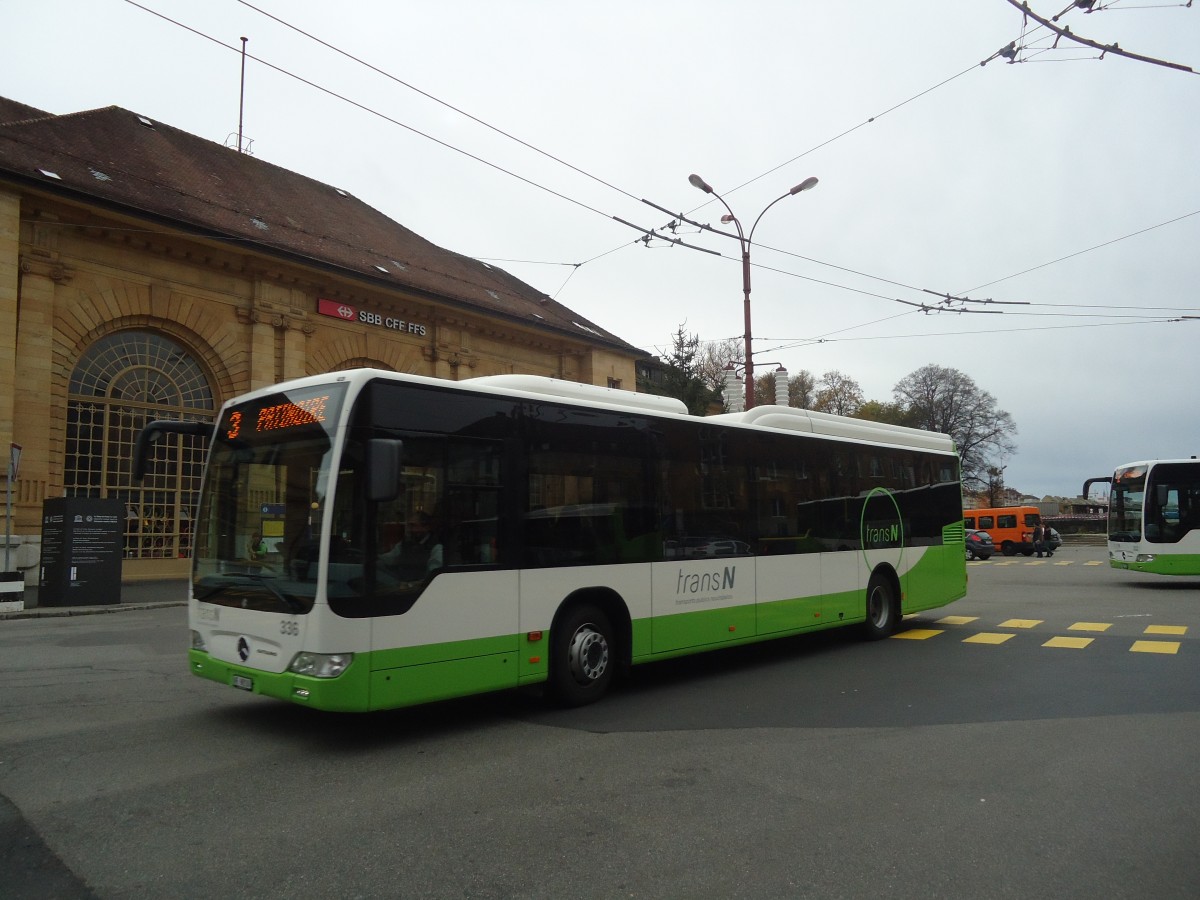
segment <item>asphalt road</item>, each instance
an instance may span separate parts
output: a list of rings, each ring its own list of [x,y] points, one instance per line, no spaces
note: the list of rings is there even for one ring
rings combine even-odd
[[[576,711],[547,710],[535,692],[513,692],[370,716],[330,716],[224,689],[187,674],[183,608],[0,622],[0,896],[6,898],[355,897],[1197,897],[1200,884],[1200,581],[1137,577],[1101,566],[1101,548],[1066,549],[1050,560],[1000,559],[970,565],[970,595],[958,603],[908,619],[901,637],[872,644],[835,632],[642,667],[605,702]]]

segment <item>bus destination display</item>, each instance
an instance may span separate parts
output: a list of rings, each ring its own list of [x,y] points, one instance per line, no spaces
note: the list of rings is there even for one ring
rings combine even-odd
[[[341,394],[327,391],[314,396],[304,397],[271,396],[258,403],[244,404],[228,412],[220,434],[225,441],[245,440],[264,435],[273,435],[298,429],[302,431],[317,429],[321,431],[329,431],[340,407]]]

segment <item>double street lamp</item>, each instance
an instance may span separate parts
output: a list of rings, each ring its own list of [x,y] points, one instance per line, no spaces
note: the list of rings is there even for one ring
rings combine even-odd
[[[815,177],[809,177],[766,206],[755,220],[748,235],[744,234],[742,226],[740,222],[724,199],[702,178],[696,174],[691,174],[688,180],[693,186],[717,198],[727,210],[727,215],[721,216],[721,222],[725,224],[733,223],[736,227],[741,248],[743,277],[745,341],[745,405],[747,410],[754,408],[754,398],[753,361],[750,296],[751,292],[750,249],[754,231],[762,217],[774,204],[788,197],[815,187],[819,180]]]

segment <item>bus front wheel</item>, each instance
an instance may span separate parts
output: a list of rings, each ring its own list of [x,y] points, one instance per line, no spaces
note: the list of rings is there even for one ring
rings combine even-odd
[[[610,686],[617,661],[612,627],[607,616],[599,609],[590,605],[579,605],[568,611],[554,629],[551,638],[552,649],[550,661],[549,686],[555,699],[566,706],[580,706],[599,700]]]
[[[866,637],[871,640],[886,638],[895,632],[899,618],[895,589],[891,580],[877,571],[871,578],[868,584],[866,602],[866,620],[864,624],[864,632]]]

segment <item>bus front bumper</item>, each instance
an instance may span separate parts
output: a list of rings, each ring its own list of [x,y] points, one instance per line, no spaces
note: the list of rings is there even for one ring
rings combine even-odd
[[[275,673],[229,663],[214,658],[204,651],[191,649],[189,653],[189,667],[194,675],[248,692],[328,711],[366,711],[369,694],[367,687],[369,673],[365,665],[356,665],[357,660],[351,663],[342,674],[335,678],[319,678],[287,672]]]

